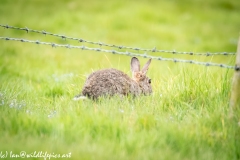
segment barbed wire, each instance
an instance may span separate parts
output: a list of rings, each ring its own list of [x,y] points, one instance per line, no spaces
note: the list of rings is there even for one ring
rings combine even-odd
[[[136,51],[151,52],[165,53],[178,54],[194,55],[201,56],[207,56],[224,55],[234,55],[237,53],[227,52],[223,52],[209,53],[211,52],[203,53],[186,52],[182,52],[173,50],[160,50],[155,47],[152,49],[146,49],[135,47],[122,46],[120,45],[108,44],[100,42],[96,42],[82,39],[83,38],[78,38],[70,37],[63,35],[51,33],[44,30],[41,31],[37,30],[30,29],[26,27],[24,28],[17,27],[6,25],[0,24],[0,27],[2,27],[6,29],[10,29],[21,30],[28,32],[26,33],[32,32],[42,34],[46,36],[47,35],[58,37],[59,37],[66,40],[66,39],[78,41],[79,42],[91,44],[101,46],[99,47],[103,46],[115,48],[122,49],[127,49]]]
[[[83,45],[82,46],[78,46],[66,44],[59,44],[48,42],[42,42],[38,40],[30,40],[17,38],[1,37],[0,36],[0,40],[3,40],[10,41],[8,40],[15,41],[25,42],[44,45],[49,45],[53,47],[57,47],[70,48],[68,49],[74,48],[84,50],[88,50],[93,51],[110,53],[114,54],[125,55],[133,57],[134,56],[138,57],[149,58],[162,61],[171,61],[177,63],[177,62],[193,64],[199,65],[210,66],[214,66],[224,68],[239,70],[239,67],[235,66],[225,65],[227,64],[222,64],[207,62],[201,62],[193,60],[189,60],[170,58],[165,58],[156,56],[148,55],[146,52],[143,54],[128,52],[129,51],[123,52],[114,50],[110,50],[98,48],[93,48],[87,47]]]

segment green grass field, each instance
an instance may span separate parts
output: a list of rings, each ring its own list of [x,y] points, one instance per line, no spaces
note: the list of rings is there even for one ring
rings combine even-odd
[[[98,103],[90,100],[82,101],[72,101],[73,97],[81,91],[87,75],[94,71],[105,68],[115,68],[121,70],[130,75],[130,57],[105,53],[62,48],[11,41],[0,40],[0,159],[23,159],[15,157],[23,151],[29,154],[39,152],[69,156],[69,159],[93,159],[100,160],[131,159],[148,160],[152,159],[161,160],[235,160],[240,159],[240,110],[234,110],[234,118],[229,118],[229,106],[233,69],[229,69],[153,60],[147,75],[152,78],[153,96],[120,99],[116,97],[109,99],[101,99]],[[125,1],[104,1],[90,0],[87,2],[73,1],[24,0],[20,1],[0,0],[0,24],[7,24],[11,26],[24,27],[51,32],[98,42],[127,46],[183,51],[204,52],[236,52],[240,28],[240,1],[234,0],[211,0],[207,1],[195,0],[178,0],[160,1],[155,0]],[[4,36],[64,44],[83,45],[74,41],[22,31],[0,28],[0,38]],[[151,55],[173,58],[189,59],[234,65],[236,56],[221,56],[207,57],[179,55],[173,55],[166,53],[151,53]],[[44,159],[44,157],[25,157],[25,159]],[[140,58],[143,65],[148,59]],[[50,159],[65,159],[54,157]],[[84,45],[94,47],[85,43]]]

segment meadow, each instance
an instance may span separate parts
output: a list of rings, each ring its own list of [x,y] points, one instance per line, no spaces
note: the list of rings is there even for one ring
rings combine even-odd
[[[73,101],[73,97],[80,92],[88,75],[94,71],[106,68],[115,68],[123,71],[130,76],[130,57],[121,55],[75,49],[62,48],[11,41],[0,40],[0,159],[21,159],[18,155],[26,152],[28,155],[41,152],[43,156],[46,152],[54,156],[66,156],[61,158],[53,157],[46,159],[106,160],[125,159],[132,159],[147,160],[151,159],[182,160],[235,160],[240,159],[240,109],[235,109],[233,118],[229,116],[229,102],[231,91],[231,86],[234,70],[223,68],[153,60],[147,75],[152,79],[153,94],[149,96],[142,96],[135,99],[128,97],[121,99],[115,97],[108,99],[102,98],[97,102],[89,100],[81,101]],[[109,0],[104,1],[90,0],[86,2],[65,0],[61,1],[35,0],[24,0],[20,1],[0,0],[0,24],[28,28],[80,38],[96,42],[143,48],[154,48],[166,50],[189,51],[200,53],[213,52],[236,52],[240,29],[240,1],[234,0],[210,0],[206,1],[196,0],[168,0],[113,1]],[[63,44],[94,46],[89,44],[76,42],[51,36],[4,28],[0,27],[0,37],[11,37]],[[152,55],[170,58],[191,59],[198,61],[219,63],[234,65],[236,56],[200,56],[180,55],[165,53],[148,53]],[[44,159],[44,157],[26,157],[24,159]],[[139,58],[142,65],[148,60]]]

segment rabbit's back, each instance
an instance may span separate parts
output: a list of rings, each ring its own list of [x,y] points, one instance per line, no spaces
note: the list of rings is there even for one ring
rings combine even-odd
[[[93,74],[90,74],[86,81],[82,91],[82,95],[94,99],[96,99],[101,96],[112,96],[117,94],[118,95],[128,95],[129,93],[136,95],[139,91],[135,89],[138,88],[137,84],[126,74],[119,70],[113,69],[103,69],[105,70],[101,70],[91,73]],[[133,92],[133,91],[137,93],[130,93]]]

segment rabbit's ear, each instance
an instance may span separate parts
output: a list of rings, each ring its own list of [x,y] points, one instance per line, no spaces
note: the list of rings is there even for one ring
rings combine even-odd
[[[149,59],[147,63],[146,63],[142,69],[142,71],[145,75],[147,73],[149,66],[151,62],[151,59]]]
[[[140,70],[140,64],[139,60],[135,57],[134,56],[131,60],[131,71],[134,72],[139,72]]]

